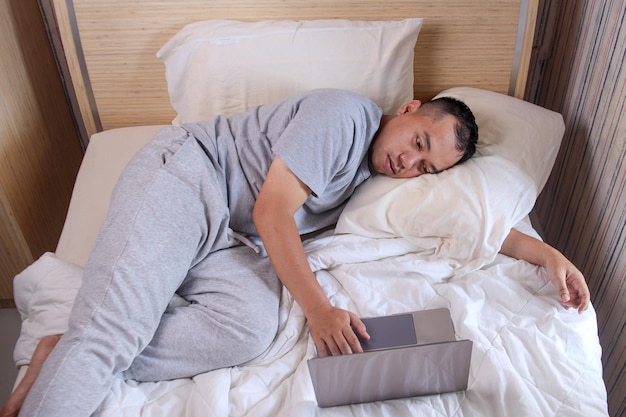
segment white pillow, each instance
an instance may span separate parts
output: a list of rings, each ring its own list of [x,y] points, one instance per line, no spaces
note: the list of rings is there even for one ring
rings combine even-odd
[[[475,116],[479,130],[479,139],[477,153],[481,155],[499,155],[512,161],[523,171],[533,179],[537,188],[537,195],[541,192],[550,174],[560,147],[565,128],[562,115],[558,113],[520,99],[486,90],[466,87],[458,87],[446,90],[437,95],[454,97],[463,101],[471,108]]]
[[[392,113],[413,98],[413,79],[414,47],[423,22],[420,17],[396,21],[359,21],[339,20],[283,21],[268,20],[251,23],[226,20],[211,20],[194,23],[186,26],[158,51],[157,57],[164,62],[170,100],[177,113],[174,124],[210,119],[218,114],[236,114],[262,104],[279,100],[314,88],[331,87],[349,90],[371,97],[386,113]]]
[[[416,246],[435,245],[435,256],[476,269],[493,260],[510,229],[529,213],[551,170],[565,129],[561,114],[509,96],[475,88],[458,87],[442,92],[438,96],[451,96],[463,100],[474,112],[479,129],[478,154],[467,162],[436,175],[425,175],[414,179],[400,180],[378,175],[368,180],[358,188],[341,215],[336,228],[336,233],[351,233],[372,238],[398,236],[412,240]]]
[[[425,175],[411,179],[395,179],[381,175],[374,176],[359,187],[345,208],[336,227],[336,233],[349,233],[372,238],[402,237],[414,243],[416,249],[434,249],[433,254],[435,258],[447,261],[455,267],[477,269],[492,261],[512,227],[529,213],[535,203],[536,195],[533,181],[511,162],[499,156],[477,156],[464,163],[436,175]]]

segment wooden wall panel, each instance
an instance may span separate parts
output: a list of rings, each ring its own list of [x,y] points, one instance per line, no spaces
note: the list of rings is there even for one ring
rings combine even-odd
[[[539,29],[527,95],[528,99],[562,113],[566,124],[564,140],[551,177],[538,201],[537,210],[547,240],[567,255],[584,273],[589,283],[593,303],[598,315],[600,338],[603,349],[604,378],[607,386],[610,416],[626,417],[626,3],[622,0],[562,2],[551,0],[544,3],[540,11]]]
[[[433,2],[429,0],[393,1],[367,0],[279,0],[254,1],[244,0],[189,0],[182,2],[146,0],[128,1],[73,0],[69,11],[65,0],[53,0],[58,17],[77,96],[87,126],[101,125],[102,129],[138,125],[170,123],[175,115],[168,98],[163,65],[154,54],[185,24],[204,19],[233,19],[247,21],[269,19],[313,19],[344,18],[368,20],[397,19],[408,17],[424,17],[425,21],[416,46],[415,71],[415,97],[427,100],[445,88],[462,85],[480,87],[504,93],[510,90],[511,67],[514,61],[517,31],[521,8],[519,0],[489,0]],[[523,96],[530,46],[522,50],[520,78],[514,87],[518,96]],[[525,10],[530,12],[528,32],[533,33],[537,0],[527,0]],[[75,16],[79,37],[72,33],[71,16]],[[81,70],[80,60],[83,56],[88,78]],[[95,113],[88,108],[90,99],[98,107]],[[76,47],[80,48],[77,55],[72,51]]]
[[[2,104],[0,115],[0,247],[0,306],[12,305],[12,281],[14,276],[45,251],[54,251],[64,220],[73,184],[82,156],[80,144],[36,0],[0,0],[0,81]]]

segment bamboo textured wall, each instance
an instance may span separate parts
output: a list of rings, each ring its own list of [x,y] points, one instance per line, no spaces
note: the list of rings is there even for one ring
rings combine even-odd
[[[46,251],[53,251],[62,229],[75,177],[82,159],[82,152],[75,127],[38,5],[36,0],[0,0],[0,228],[0,307],[13,307],[13,277]]]
[[[547,0],[540,7],[527,99],[564,114],[566,131],[558,158],[549,181],[537,204],[537,211],[547,240],[568,256],[586,275],[598,315],[600,337],[603,348],[604,377],[609,397],[609,412],[612,417],[626,417],[626,192],[626,67],[626,2],[622,0],[583,0],[571,1]]]

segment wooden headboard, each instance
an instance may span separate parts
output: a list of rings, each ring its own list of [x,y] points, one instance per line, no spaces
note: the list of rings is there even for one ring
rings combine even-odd
[[[88,136],[100,130],[136,125],[169,124],[175,115],[168,98],[163,64],[155,57],[159,48],[187,23],[209,19],[227,19],[247,21],[270,19],[317,19],[390,20],[421,16],[425,19],[415,50],[415,99],[428,99],[446,88],[457,86],[471,86],[522,97],[525,87],[534,31],[538,0],[388,0],[181,0],[171,1],[137,0],[39,0],[49,26],[58,26],[51,33],[59,61],[82,134]]]

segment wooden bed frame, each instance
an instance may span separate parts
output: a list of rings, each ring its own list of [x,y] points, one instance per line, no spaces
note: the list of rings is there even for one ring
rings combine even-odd
[[[163,65],[156,57],[157,50],[187,23],[209,19],[227,19],[249,21],[272,19],[321,19],[342,18],[356,20],[391,20],[412,17],[426,18],[415,49],[415,98],[424,100],[447,88],[457,86],[471,86],[522,97],[525,88],[534,32],[538,0],[448,0],[444,1],[422,0],[391,1],[369,0],[188,0],[166,1],[144,0],[40,0],[40,6],[48,23],[66,85],[85,144],[91,134],[101,130],[134,125],[169,124],[175,115],[168,97]]]

